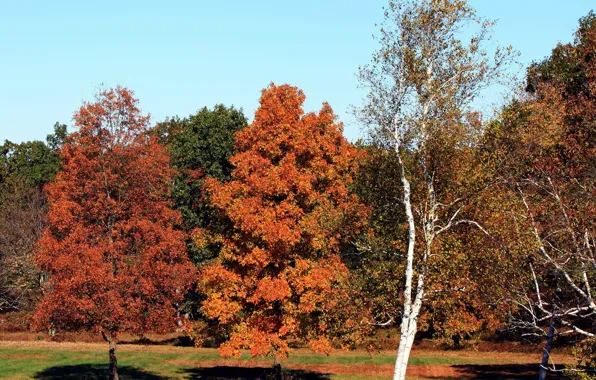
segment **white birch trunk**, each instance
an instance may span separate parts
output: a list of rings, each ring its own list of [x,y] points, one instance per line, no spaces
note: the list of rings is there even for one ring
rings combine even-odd
[[[407,328],[402,328],[402,334],[400,338],[400,345],[398,351],[394,373],[393,379],[405,380],[406,373],[410,354],[414,341],[417,330],[417,317],[415,318],[410,318],[409,321],[401,321],[406,323]]]
[[[405,211],[409,226],[407,255],[406,260],[404,296],[404,308],[401,325],[401,329],[400,342],[395,366],[393,380],[401,380],[405,379],[410,352],[413,344],[417,328],[417,320],[422,300],[422,296],[421,292],[423,287],[419,286],[425,282],[423,276],[419,276],[415,302],[412,304],[412,291],[414,272],[414,252],[416,235],[415,226],[415,222],[411,202],[411,189],[410,184],[405,174],[405,169],[400,154],[400,140],[396,127],[395,136],[396,140],[395,149],[400,168],[400,177],[403,187],[403,199]]]
[[[417,331],[417,323],[424,295],[425,275],[422,270],[418,277],[415,300],[409,307],[410,312],[407,317],[405,313],[403,314],[402,320],[400,340],[393,379],[405,380],[409,358],[413,345]],[[425,254],[424,260],[427,256]]]
[[[394,126],[395,149],[400,169],[400,177],[403,188],[403,200],[408,226],[408,244],[405,273],[404,302],[404,309],[402,319],[400,339],[393,380],[404,380],[411,350],[417,330],[417,322],[422,303],[424,292],[425,271],[422,267],[418,275],[415,299],[412,303],[413,280],[414,274],[414,259],[416,236],[416,229],[411,200],[411,185],[406,176],[404,164],[400,152],[402,139],[399,133],[399,123],[396,115],[394,119]],[[423,161],[423,168],[429,192],[429,201],[434,204],[434,187],[430,178],[426,172],[426,166]],[[422,264],[427,260],[431,239],[425,229],[425,240],[427,244]],[[427,84],[430,85],[433,73],[433,66],[431,62],[427,68]],[[426,102],[423,107],[422,120],[426,119],[430,106],[430,102]],[[424,121],[422,127],[422,147],[426,139],[426,124]]]
[[[407,367],[403,365],[404,359],[406,355],[406,341],[408,340],[404,338],[408,335],[409,321],[402,317],[402,325],[399,346],[395,364],[394,371],[393,379],[398,380],[405,379],[405,375]],[[408,360],[406,359],[406,365]]]

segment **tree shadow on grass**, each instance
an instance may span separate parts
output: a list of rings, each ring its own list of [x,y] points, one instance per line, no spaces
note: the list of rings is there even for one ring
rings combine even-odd
[[[457,368],[461,375],[461,376],[469,379],[504,380],[534,380],[538,377],[539,369],[539,365],[535,364],[503,364],[501,365],[454,365],[451,367]],[[567,379],[567,377],[557,373],[549,373],[547,376],[548,379]]]
[[[37,373],[33,378],[43,380],[52,380],[65,379],[72,380],[76,379],[87,380],[105,380],[108,376],[108,364],[82,364],[80,365],[54,366]],[[166,378],[143,370],[138,368],[127,366],[118,367],[119,376],[121,380],[127,380],[131,379],[140,380],[165,380]]]
[[[186,336],[181,336],[168,339],[160,340],[154,340],[144,337],[142,338],[119,342],[119,344],[142,345],[150,345],[154,346],[159,345],[166,346],[195,347],[194,341],[190,338]]]
[[[187,369],[182,372],[188,374],[187,379],[194,380],[230,380],[234,379],[251,380],[261,380],[274,379],[273,368],[250,368],[227,366],[218,366],[209,368],[197,368]],[[324,374],[310,371],[283,369],[284,379],[301,380],[329,380],[331,376]]]

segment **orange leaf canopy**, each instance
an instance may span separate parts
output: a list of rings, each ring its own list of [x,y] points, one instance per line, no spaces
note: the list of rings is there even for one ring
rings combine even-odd
[[[176,315],[175,302],[181,301],[194,269],[187,259],[183,235],[173,227],[181,218],[170,206],[169,193],[173,174],[167,152],[151,138],[147,136],[149,117],[141,115],[132,92],[122,87],[102,92],[94,103],[85,104],[73,115],[78,131],[70,135],[68,142],[61,151],[63,170],[46,189],[50,203],[49,224],[38,245],[37,261],[42,270],[49,274],[45,295],[35,314],[35,321],[38,328],[52,327],[69,330],[81,328],[91,328],[104,331],[114,337],[124,331],[141,334],[146,331],[162,331],[173,327]]]
[[[253,356],[273,355],[284,358],[288,352],[287,338],[297,338],[307,341],[314,350],[326,352],[330,349],[330,338],[347,333],[344,327],[357,325],[338,321],[331,312],[346,300],[348,272],[339,256],[341,244],[362,230],[368,211],[349,190],[360,154],[342,135],[342,124],[337,122],[331,107],[325,103],[319,112],[305,114],[302,107],[306,96],[298,89],[288,85],[271,85],[264,90],[252,124],[236,134],[237,154],[230,159],[235,167],[231,181],[224,183],[211,179],[207,180],[206,189],[213,205],[232,221],[234,228],[223,239],[223,247],[217,260],[201,271],[200,286],[206,297],[202,307],[204,313],[227,329],[230,338],[219,348],[223,356],[238,355],[241,348],[250,349]],[[197,231],[197,241],[205,241],[206,231]]]

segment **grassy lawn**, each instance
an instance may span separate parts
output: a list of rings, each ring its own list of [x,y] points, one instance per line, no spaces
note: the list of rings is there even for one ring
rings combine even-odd
[[[220,358],[216,350],[184,347],[123,345],[118,350],[119,367],[122,379],[146,379],[150,380],[177,379],[257,379],[266,377],[272,359],[251,359],[247,354],[239,359],[224,360]],[[107,371],[107,345],[91,344],[32,342],[0,342],[0,378],[11,379],[105,379]],[[412,379],[439,378],[498,378],[498,370],[503,369],[505,378],[526,378],[522,377],[507,377],[506,373],[522,376],[523,369],[530,372],[537,355],[502,353],[415,351],[411,359]],[[316,355],[304,350],[299,350],[283,363],[290,377],[297,379],[386,379],[390,377],[395,358],[391,352],[371,355],[365,352],[340,352],[330,356]],[[490,369],[486,377],[477,375],[483,369]]]

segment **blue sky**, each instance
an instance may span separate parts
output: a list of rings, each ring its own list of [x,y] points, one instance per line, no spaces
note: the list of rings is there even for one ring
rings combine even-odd
[[[357,88],[356,74],[358,66],[368,62],[376,44],[371,37],[382,18],[382,8],[388,0],[324,0],[276,1],[271,0],[185,1],[54,1],[0,0],[0,141],[7,139],[17,142],[45,138],[56,120],[70,125],[72,114],[84,100],[91,100],[98,86],[110,87],[119,84],[134,89],[144,111],[151,113],[154,122],[176,115],[185,116],[203,107],[220,103],[242,107],[250,120],[258,104],[260,90],[271,82],[293,84],[303,89],[307,97],[306,111],[318,109],[322,101],[328,101],[345,124],[345,135],[353,141],[359,136],[361,128],[350,115],[349,106],[360,105],[362,94]],[[592,0],[469,0],[481,15],[496,19],[495,38],[503,45],[512,45],[522,53],[521,61],[525,64],[547,56],[556,43],[570,41],[578,19],[596,6]]]

